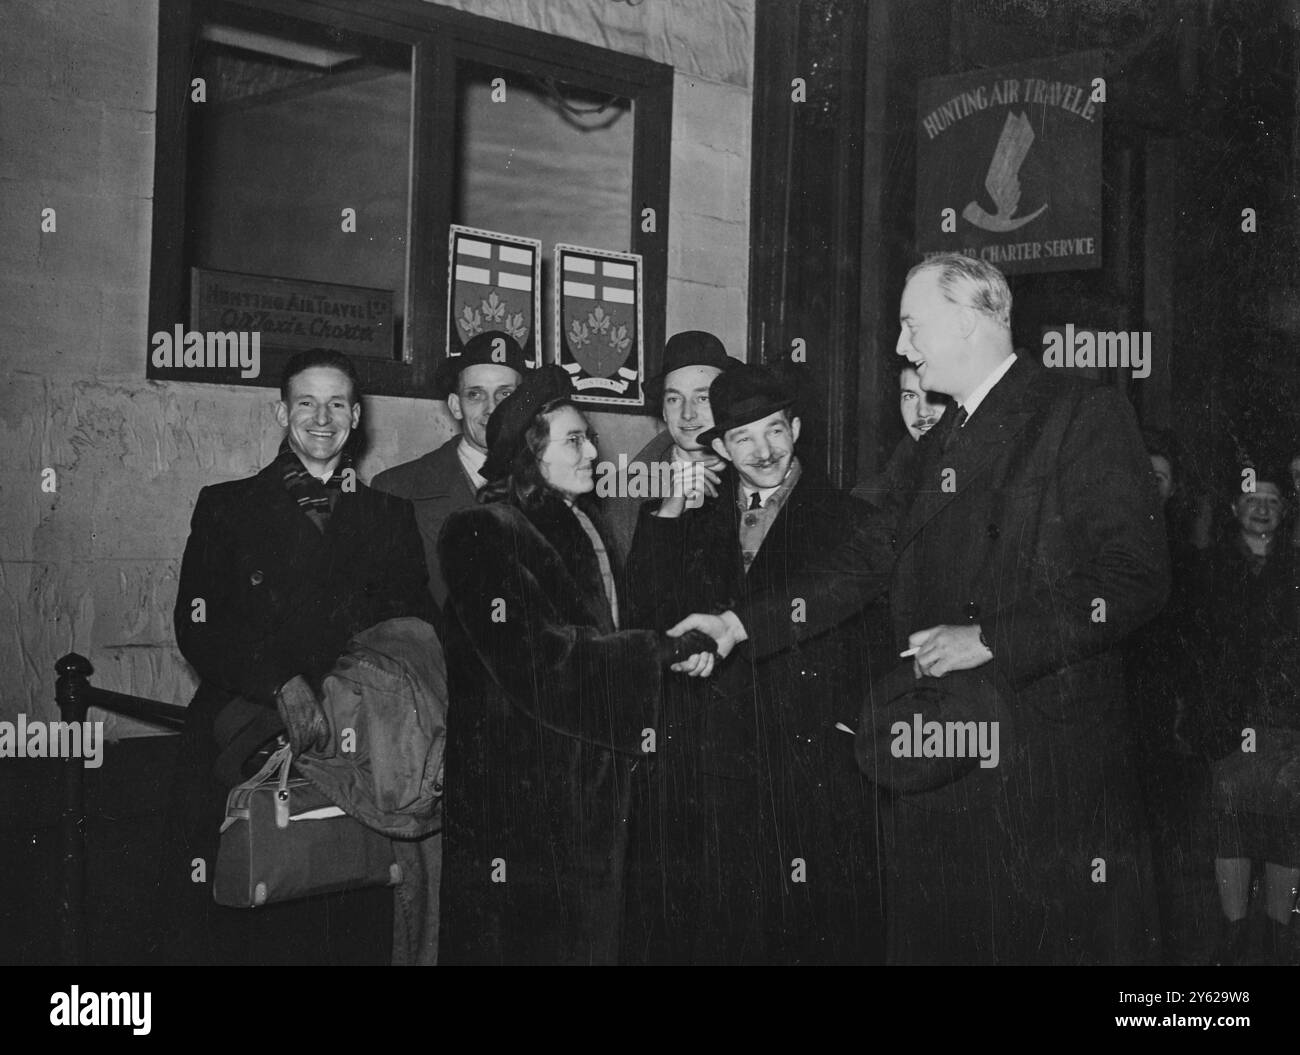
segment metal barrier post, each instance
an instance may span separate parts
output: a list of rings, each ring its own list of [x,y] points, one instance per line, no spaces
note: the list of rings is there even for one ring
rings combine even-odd
[[[60,956],[66,965],[84,964],[86,957],[85,902],[85,782],[83,759],[63,758],[63,803],[60,820],[60,834],[62,874],[59,908]],[[92,664],[83,656],[74,653],[66,655],[57,661],[56,699],[62,720],[68,723],[85,721],[88,713],[89,677],[93,672]]]

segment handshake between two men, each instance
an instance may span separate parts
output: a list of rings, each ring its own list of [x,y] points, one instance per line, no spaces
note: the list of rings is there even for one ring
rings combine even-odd
[[[984,640],[980,626],[939,625],[916,631],[909,636],[908,649],[901,654],[902,658],[912,657],[915,677],[942,677],[951,672],[976,668],[990,661],[993,653]],[[672,665],[671,670],[693,677],[709,677],[718,662],[725,659],[736,646],[748,638],[740,618],[732,610],[716,615],[693,613],[666,631],[672,637],[691,633],[708,635],[717,646],[713,651],[693,653],[686,659]],[[701,506],[705,498],[716,499],[722,482],[720,471],[725,468],[725,462],[672,462],[670,473],[671,491],[653,514],[658,519],[676,519]]]

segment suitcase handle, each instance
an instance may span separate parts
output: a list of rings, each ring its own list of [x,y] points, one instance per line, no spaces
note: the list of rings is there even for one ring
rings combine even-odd
[[[277,758],[281,758],[279,770],[278,785],[274,798],[275,814],[275,821],[278,829],[286,829],[290,821],[290,803],[291,795],[288,787],[289,775],[292,758],[292,749],[286,744],[272,756],[272,760],[268,760],[268,765]]]

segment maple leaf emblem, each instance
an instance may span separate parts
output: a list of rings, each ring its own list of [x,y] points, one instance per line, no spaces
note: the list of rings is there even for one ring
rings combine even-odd
[[[467,336],[474,336],[482,331],[482,318],[479,312],[472,309],[469,305],[465,305],[461,315],[456,321]]]
[[[628,327],[624,324],[611,329],[608,338],[610,347],[616,351],[625,354],[630,346],[631,340],[628,334]]]
[[[522,344],[525,340],[528,334],[528,328],[525,323],[524,317],[522,313],[517,313],[507,316],[503,324],[504,329],[517,341]]]
[[[494,289],[486,299],[481,302],[480,307],[485,320],[491,323],[500,323],[505,314],[506,305],[500,298]]]
[[[590,328],[579,320],[573,319],[568,336],[571,346],[579,348],[585,346],[590,338]]]

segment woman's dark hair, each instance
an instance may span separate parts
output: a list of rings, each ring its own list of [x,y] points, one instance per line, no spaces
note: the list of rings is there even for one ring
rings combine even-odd
[[[484,504],[499,501],[506,501],[520,509],[526,510],[536,508],[549,499],[559,495],[545,482],[539,460],[550,442],[551,425],[550,415],[566,406],[575,406],[570,396],[564,396],[546,402],[539,408],[524,434],[524,441],[515,451],[506,475],[488,483],[478,491],[477,500]]]

